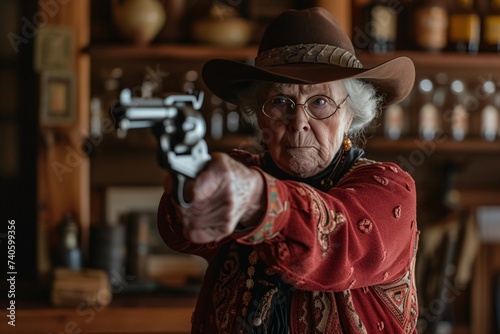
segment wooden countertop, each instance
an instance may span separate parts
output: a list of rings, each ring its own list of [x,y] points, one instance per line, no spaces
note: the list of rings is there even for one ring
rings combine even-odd
[[[115,294],[111,303],[105,307],[94,307],[83,303],[74,307],[58,308],[51,306],[48,298],[38,296],[32,300],[24,299],[16,300],[15,327],[8,325],[8,317],[4,316],[0,326],[0,333],[26,334],[43,333],[49,334],[90,333],[109,334],[114,333],[118,334],[139,333],[143,334],[156,333],[177,334],[190,333],[192,313],[196,304],[197,294],[192,292],[159,291],[161,292],[133,293]],[[2,306],[6,304],[2,300]]]
[[[42,333],[58,334],[63,333],[93,333],[108,334],[115,333],[119,334],[134,333],[148,334],[153,333],[167,333],[174,334],[190,333],[192,312],[194,307],[183,306],[153,307],[113,307],[109,306],[101,309],[95,309],[90,307],[76,308],[52,308],[17,310],[16,315],[16,326],[1,333],[21,333],[25,334]],[[1,327],[7,324],[5,320]]]

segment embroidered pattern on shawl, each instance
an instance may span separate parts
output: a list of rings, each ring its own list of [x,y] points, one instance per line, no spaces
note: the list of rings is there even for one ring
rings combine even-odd
[[[298,290],[294,298],[295,307],[292,308],[296,314],[294,318],[295,320],[294,326],[296,327],[294,332],[306,334],[317,334],[322,333],[341,334],[342,332],[337,305],[333,292],[303,291]]]
[[[417,296],[416,293],[415,279],[413,274],[416,261],[416,254],[418,242],[418,233],[415,240],[414,252],[410,268],[406,274],[398,281],[394,283],[386,285],[379,285],[370,287],[374,292],[375,294],[391,312],[397,320],[402,329],[404,329],[406,333],[412,333],[416,325],[418,314]]]
[[[274,177],[266,175],[267,180],[269,187],[269,208],[267,218],[267,220],[257,232],[247,238],[248,241],[254,243],[258,243],[266,239],[274,237],[273,233],[274,223],[275,218],[283,212],[287,210],[287,206],[286,202],[282,203],[279,197],[279,193],[276,184],[276,180]]]
[[[300,193],[309,195],[312,201],[312,214],[317,217],[317,239],[322,251],[322,257],[324,258],[329,251],[330,245],[329,235],[337,229],[341,225],[345,223],[346,219],[343,213],[329,209],[324,201],[318,194],[318,191],[307,185],[303,185],[304,192],[298,192]]]
[[[214,308],[215,308],[215,324],[219,333],[233,333],[234,329],[228,326],[236,324],[233,318],[236,314],[238,308],[241,303],[240,298],[241,292],[244,288],[243,284],[244,280],[239,278],[241,274],[236,245],[232,245],[224,262],[219,273],[219,276],[214,286],[214,291],[212,295]]]
[[[350,290],[339,292],[297,291],[294,297],[294,304],[292,308],[296,314],[292,319],[295,319],[292,325],[293,332],[308,334],[341,334],[346,332],[354,334],[367,334],[366,329],[360,319],[354,307]],[[340,320],[340,313],[346,317]]]

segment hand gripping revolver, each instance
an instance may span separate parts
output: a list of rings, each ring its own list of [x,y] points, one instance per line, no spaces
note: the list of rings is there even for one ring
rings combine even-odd
[[[119,103],[112,110],[112,115],[119,135],[124,135],[130,129],[151,128],[158,141],[158,159],[160,166],[175,174],[173,196],[181,206],[187,207],[191,204],[186,202],[183,195],[184,186],[187,178],[194,179],[212,157],[208,153],[207,143],[204,139],[206,131],[205,121],[199,110],[203,103],[204,92],[182,95],[171,95],[163,99],[159,98],[133,98],[130,89],[124,89],[120,95]]]

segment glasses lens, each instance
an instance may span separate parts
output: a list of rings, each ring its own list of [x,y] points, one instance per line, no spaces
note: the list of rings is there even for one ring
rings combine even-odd
[[[262,109],[265,114],[269,117],[273,119],[278,119],[282,117],[290,110],[293,109],[294,103],[290,99],[281,96],[277,96],[272,98],[265,102]]]
[[[337,109],[337,104],[331,99],[325,96],[319,95],[317,96],[313,96],[308,99],[305,104],[308,110],[314,118],[321,119],[326,118],[332,115]]]

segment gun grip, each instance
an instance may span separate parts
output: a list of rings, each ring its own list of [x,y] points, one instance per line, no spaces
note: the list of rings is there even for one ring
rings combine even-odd
[[[174,198],[179,205],[185,208],[189,208],[192,204],[191,202],[187,202],[184,197],[184,188],[186,180],[186,176],[182,175],[183,174],[176,173],[176,178],[174,182],[173,194]]]

